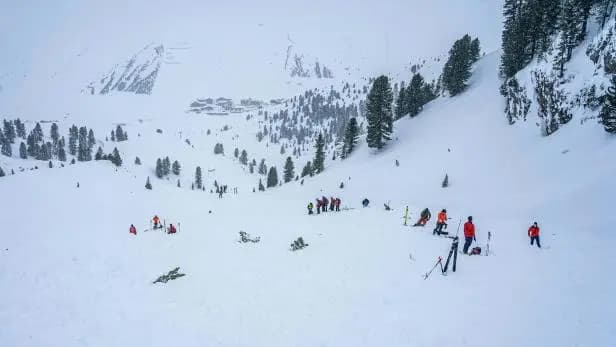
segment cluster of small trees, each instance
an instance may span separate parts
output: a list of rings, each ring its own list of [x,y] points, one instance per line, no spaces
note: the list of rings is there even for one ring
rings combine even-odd
[[[180,163],[176,160],[172,164],[168,156],[163,159],[159,158],[157,159],[156,164],[155,170],[157,178],[162,178],[169,175],[172,172],[175,176],[179,175],[181,171],[181,167]]]
[[[121,125],[117,125],[116,129],[111,131],[111,140],[114,141],[120,142],[128,140],[128,134],[122,129]]]
[[[122,165],[122,159],[118,150],[116,146],[114,149],[111,154],[106,154],[104,153],[102,148],[99,146],[95,155],[95,160],[108,160],[118,167]]]
[[[396,100],[395,115],[396,119],[399,119],[408,114],[411,118],[415,116],[423,109],[423,106],[437,97],[438,89],[435,83],[426,83],[423,77],[420,73],[415,73],[412,77],[408,87],[401,86],[398,96]]]

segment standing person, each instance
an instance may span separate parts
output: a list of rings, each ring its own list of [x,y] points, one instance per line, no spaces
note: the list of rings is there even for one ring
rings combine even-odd
[[[322,202],[321,200],[317,198],[316,200],[317,202],[317,206],[316,204],[317,210],[317,214],[321,214],[320,213],[322,206]]]
[[[369,201],[366,197],[364,200],[363,198],[362,205],[364,207],[368,207],[369,203]]]
[[[328,199],[324,196],[322,198],[322,210],[323,212],[327,212],[327,210],[329,203]]]
[[[535,240],[538,248],[541,248],[539,235],[540,231],[540,229],[538,226],[537,222],[534,222],[532,226],[528,229],[528,236],[530,237],[530,241],[531,247],[533,244]]]
[[[329,209],[330,211],[334,211],[336,200],[334,197],[331,197],[330,200],[330,204]]]
[[[468,254],[468,249],[470,246],[473,240],[476,241],[475,231],[475,227],[472,221],[472,216],[468,216],[468,220],[464,225],[464,229],[465,243],[463,248],[463,252],[464,254]]]
[[[129,229],[129,233],[134,234],[132,235],[137,235],[137,231],[134,225],[132,223]]]
[[[335,211],[339,212],[340,210],[341,200],[340,198],[336,198],[335,209]]]
[[[313,214],[313,208],[314,206],[312,202],[309,202],[308,207],[307,205],[308,210],[308,214],[311,215]]]
[[[443,234],[447,234],[449,233],[443,232],[443,228],[445,228],[446,230],[447,224],[446,222],[448,218],[446,209],[442,209],[442,211],[438,213],[436,227],[433,232],[433,234],[437,234],[439,235]]]
[[[161,227],[163,227],[159,225],[160,220],[158,216],[156,214],[153,218],[153,222],[154,226],[153,229],[156,229]]]
[[[223,188],[219,189],[219,198],[222,198],[223,196],[223,189],[221,189]]]

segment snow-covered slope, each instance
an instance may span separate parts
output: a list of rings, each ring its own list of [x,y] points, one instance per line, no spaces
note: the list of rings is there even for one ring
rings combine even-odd
[[[609,205],[616,187],[604,184],[616,173],[616,165],[608,159],[616,148],[613,140],[570,128],[549,141],[510,127],[498,113],[503,104],[498,97],[497,54],[490,54],[478,64],[469,90],[459,97],[433,102],[420,116],[396,123],[395,139],[384,153],[375,154],[363,145],[346,162],[328,162],[325,174],[261,193],[252,193],[255,182],[233,158],[210,155],[214,143],[223,141],[227,149],[243,135],[244,118],[198,118],[146,120],[126,125],[131,139],[118,144],[126,163],[117,171],[107,162],[94,162],[17,174],[0,180],[2,196],[11,195],[11,213],[5,217],[0,278],[6,303],[0,312],[2,345],[142,345],[161,346],[173,343],[189,346],[216,344],[224,346],[407,345],[540,346],[582,345],[607,346],[616,338],[611,329],[615,283],[604,273],[616,260],[609,247],[614,238],[608,229],[615,221]],[[488,230],[493,236],[488,257],[459,256],[457,271],[445,277],[435,273],[427,280],[422,279],[438,256],[447,256],[451,240],[431,236],[432,222],[425,229],[402,226],[402,214],[408,204],[412,223],[422,208],[447,208],[451,217],[449,231],[454,233],[458,220],[473,214],[478,231],[478,244],[485,248]],[[184,169],[179,177],[183,188],[175,188],[175,176],[169,181],[154,179],[153,163],[161,154],[180,160]],[[321,195],[340,196],[347,211],[308,217],[305,204]],[[222,197],[188,188],[196,165],[204,167],[208,190],[215,180],[239,190]],[[153,213],[181,227],[178,234],[172,236],[146,230]],[[525,229],[534,219],[541,223],[543,250],[529,247]],[[187,276],[160,286],[150,282],[178,265]],[[301,235],[309,245],[305,250],[290,253],[288,244]],[[238,244],[239,230],[262,238],[258,244]],[[451,186],[442,190],[440,180],[448,172]],[[205,128],[219,129],[226,122],[232,130],[206,133]],[[153,191],[143,189],[146,175],[152,177]],[[136,238],[127,233],[131,222],[139,228]],[[364,196],[372,201],[370,209],[359,207]],[[387,212],[380,206],[389,200],[395,211]],[[131,159],[138,154],[145,165],[135,166]],[[23,218],[31,210],[37,218]],[[194,148],[183,142],[189,136]]]
[[[93,4],[58,9],[67,23],[37,45],[27,64],[33,64],[21,81],[12,77],[0,96],[2,118],[23,118],[28,132],[40,121],[47,142],[53,120],[65,137],[71,124],[91,128],[105,154],[117,147],[124,162],[119,168],[106,161],[63,163],[18,158],[18,138],[9,157],[0,154],[0,166],[8,175],[0,178],[2,236],[0,240],[0,346],[471,346],[612,346],[616,282],[605,272],[616,264],[612,249],[616,216],[613,211],[616,142],[596,125],[563,127],[549,138],[507,122],[498,74],[501,1],[382,1],[379,6],[326,2],[296,4],[268,1],[259,7],[181,1],[174,7],[132,2]],[[431,80],[438,72],[450,43],[466,32],[479,37],[486,55],[476,64],[468,90],[453,98],[436,98],[417,116],[396,121],[393,140],[380,153],[367,148],[364,137],[350,158],[331,160],[334,143],[329,143],[324,173],[258,192],[258,182],[267,178],[235,158],[233,149],[246,150],[249,162],[263,160],[281,176],[285,157],[293,157],[296,174],[312,156],[313,132],[330,130],[337,117],[307,117],[298,100],[309,91],[351,111],[363,97],[368,78],[380,73],[408,82],[414,64]],[[79,93],[86,82],[125,58],[146,42],[162,42],[165,50],[151,95]],[[458,256],[457,271],[423,277],[439,257],[447,257],[452,240],[431,235],[434,219],[424,228],[403,226],[403,214],[408,205],[411,225],[425,206],[434,214],[446,207],[450,217],[448,231],[454,235],[459,222],[472,214],[477,228],[477,245],[486,250],[490,231],[490,256]],[[331,67],[334,79],[290,78],[283,65],[290,33],[298,53]],[[221,96],[237,101],[251,97],[267,101],[258,108],[218,116],[185,112],[193,101]],[[309,216],[306,205],[321,196],[341,197],[343,211]],[[181,174],[156,178],[155,162],[166,156],[181,163]],[[526,230],[533,221],[540,223],[543,249],[529,246]],[[154,214],[180,230],[173,236],[149,229]],[[151,282],[177,266],[186,276],[163,284]],[[120,124],[128,133],[128,141],[113,142],[110,133]],[[202,169],[205,190],[191,189],[197,165]],[[266,125],[281,141],[259,141],[258,134]],[[261,238],[259,243],[238,243],[240,230]],[[288,245],[301,236],[309,246],[293,253]],[[313,122],[304,142],[292,131]],[[133,23],[130,29],[108,25],[109,17],[120,23]],[[221,199],[215,192],[215,184],[229,186]],[[580,53],[576,54],[568,70],[575,74]],[[214,154],[215,145],[224,144],[224,154]],[[127,232],[132,223],[138,228],[136,237]],[[371,199],[370,208],[361,208],[363,198]],[[440,187],[446,173],[451,186]],[[302,148],[300,155],[290,154],[294,146]],[[143,188],[148,176],[154,189]],[[19,29],[19,20],[5,22]]]
[[[116,65],[105,75],[96,81],[91,83],[85,88],[84,92],[91,94],[107,94],[114,91],[141,94],[151,94],[164,56],[164,47],[161,45],[150,44],[135,55],[123,65]]]

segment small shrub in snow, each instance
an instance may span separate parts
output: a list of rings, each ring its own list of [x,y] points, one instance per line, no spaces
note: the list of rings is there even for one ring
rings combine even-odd
[[[237,242],[244,243],[257,243],[260,241],[260,237],[251,237],[251,235],[243,231],[241,231],[239,232],[240,240]]]
[[[304,241],[302,237],[300,237],[292,243],[291,243],[290,247],[291,247],[290,251],[295,251],[300,250],[308,246],[308,244],[304,243]]]
[[[153,280],[153,284],[160,283],[166,283],[171,280],[174,280],[181,277],[185,276],[185,274],[181,273],[179,273],[179,267],[176,267],[176,268],[170,271],[166,274],[164,274],[160,276],[154,281]]]

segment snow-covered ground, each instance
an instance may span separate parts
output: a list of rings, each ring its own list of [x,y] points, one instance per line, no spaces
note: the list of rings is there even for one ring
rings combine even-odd
[[[19,159],[17,143],[10,158],[0,155],[0,166],[8,175],[0,179],[0,346],[593,346],[614,346],[615,281],[609,271],[616,265],[613,203],[616,195],[616,141],[591,120],[580,125],[580,114],[550,137],[539,137],[532,120],[508,125],[498,75],[501,1],[473,1],[474,6],[438,0],[429,3],[386,1],[380,7],[352,6],[342,2],[311,2],[303,5],[237,7],[223,4],[195,12],[196,2],[182,1],[176,7],[112,2],[99,9],[88,5],[57,7],[49,18],[25,5],[0,12],[1,21],[24,30],[23,39],[47,28],[51,36],[18,53],[23,44],[13,36],[0,42],[16,54],[2,57],[13,70],[0,72],[0,110],[2,118],[25,120],[28,132],[39,120],[56,121],[65,137],[71,124],[92,128],[105,154],[118,147],[124,163],[119,169],[107,161],[78,162],[74,165]],[[285,155],[280,155],[280,145],[257,141],[256,134],[265,124],[256,111],[218,116],[184,112],[196,97],[287,98],[308,90],[358,82],[358,89],[377,73],[388,73],[394,81],[409,80],[409,65],[427,59],[422,72],[431,79],[442,65],[428,57],[443,57],[453,40],[467,32],[480,38],[486,55],[476,64],[468,90],[454,98],[442,97],[428,104],[417,117],[396,121],[393,140],[379,153],[368,148],[363,137],[356,151],[344,161],[327,159],[324,173],[255,193],[261,174],[251,173],[233,155],[234,148],[246,149],[249,158],[276,166],[281,179]],[[91,96],[80,91],[115,64],[121,63],[149,42],[163,42],[174,54],[166,57],[151,96],[120,93]],[[423,277],[439,257],[446,257],[452,240],[431,235],[435,217],[442,208],[448,209],[450,234],[471,214],[477,228],[477,243],[485,252],[488,232],[492,233],[489,256],[458,256],[457,271]],[[333,68],[334,80],[290,79],[281,66],[290,40],[295,51]],[[322,195],[340,197],[344,211],[308,216],[306,205]],[[167,156],[183,165],[181,175],[158,180],[155,174],[155,159]],[[423,208],[429,207],[434,217],[425,228],[402,225],[406,206],[411,226]],[[180,227],[175,236],[148,229],[153,215]],[[590,74],[583,50],[577,50],[567,73]],[[542,249],[530,246],[526,230],[536,220],[541,228]],[[129,133],[128,142],[104,141],[118,123]],[[187,276],[163,284],[151,282],[176,267]],[[196,166],[202,167],[206,191],[190,190]],[[259,243],[238,243],[240,230],[260,239]],[[314,151],[294,159],[297,175]],[[223,198],[212,192],[215,181],[230,188]],[[289,247],[300,236],[309,246],[293,253]],[[223,143],[225,155],[213,154],[216,143]],[[138,228],[136,237],[127,232],[132,223]],[[369,208],[360,207],[364,197],[372,201]],[[446,173],[451,186],[440,187]],[[68,24],[56,28],[53,23],[64,19]],[[143,188],[148,176],[154,189]],[[266,106],[270,114],[283,106]],[[128,25],[104,25],[110,20]],[[384,49],[368,50],[378,42]],[[42,123],[45,136],[51,123]],[[303,10],[290,16],[289,8]]]
[[[345,162],[329,162],[325,174],[268,191],[252,193],[257,176],[249,176],[231,156],[230,142],[225,141],[227,157],[213,157],[213,145],[223,133],[202,134],[200,128],[216,128],[224,122],[239,130],[245,118],[181,117],[126,125],[130,138],[120,146],[125,164],[116,171],[109,162],[93,162],[25,172],[0,179],[0,192],[5,197],[0,273],[3,303],[0,309],[0,346],[33,346],[214,345],[227,346],[495,346],[608,346],[614,342],[613,322],[615,282],[606,274],[616,263],[611,247],[615,237],[609,229],[616,221],[610,210],[616,187],[609,183],[616,171],[612,156],[616,144],[592,126],[563,129],[561,134],[548,140],[508,126],[502,114],[502,101],[498,96],[497,54],[490,54],[478,63],[470,89],[459,97],[436,101],[418,117],[396,123],[395,139],[384,153],[375,154],[363,145]],[[401,215],[408,204],[412,222],[426,205],[434,212],[446,207],[452,219],[449,230],[454,231],[459,219],[473,214],[478,231],[478,245],[485,246],[488,230],[493,234],[490,256],[459,256],[457,271],[445,277],[435,273],[427,280],[422,279],[438,257],[447,255],[451,240],[431,236],[432,222],[425,228],[404,227]],[[204,180],[210,188],[214,178],[240,191],[220,199],[215,194],[187,189],[196,165],[217,170]],[[182,189],[153,177],[154,159],[165,154],[183,164]],[[306,203],[321,195],[340,196],[346,211],[308,217]],[[181,226],[178,234],[172,236],[156,231],[145,231],[153,214]],[[529,246],[526,229],[536,219],[542,228],[542,250]],[[153,279],[177,266],[187,276],[165,284],[152,284]],[[193,149],[175,132],[155,133],[157,128],[192,129]],[[258,244],[238,244],[239,230],[262,238]],[[297,252],[289,252],[289,244],[301,235],[310,246]],[[143,189],[146,175],[152,176],[153,191]],[[439,184],[447,172],[451,186],[444,190]],[[369,197],[372,207],[361,209],[360,200]],[[128,234],[130,223],[137,225],[138,236]],[[136,167],[131,161],[139,154],[144,165]],[[384,211],[382,204],[390,200],[394,211]]]

